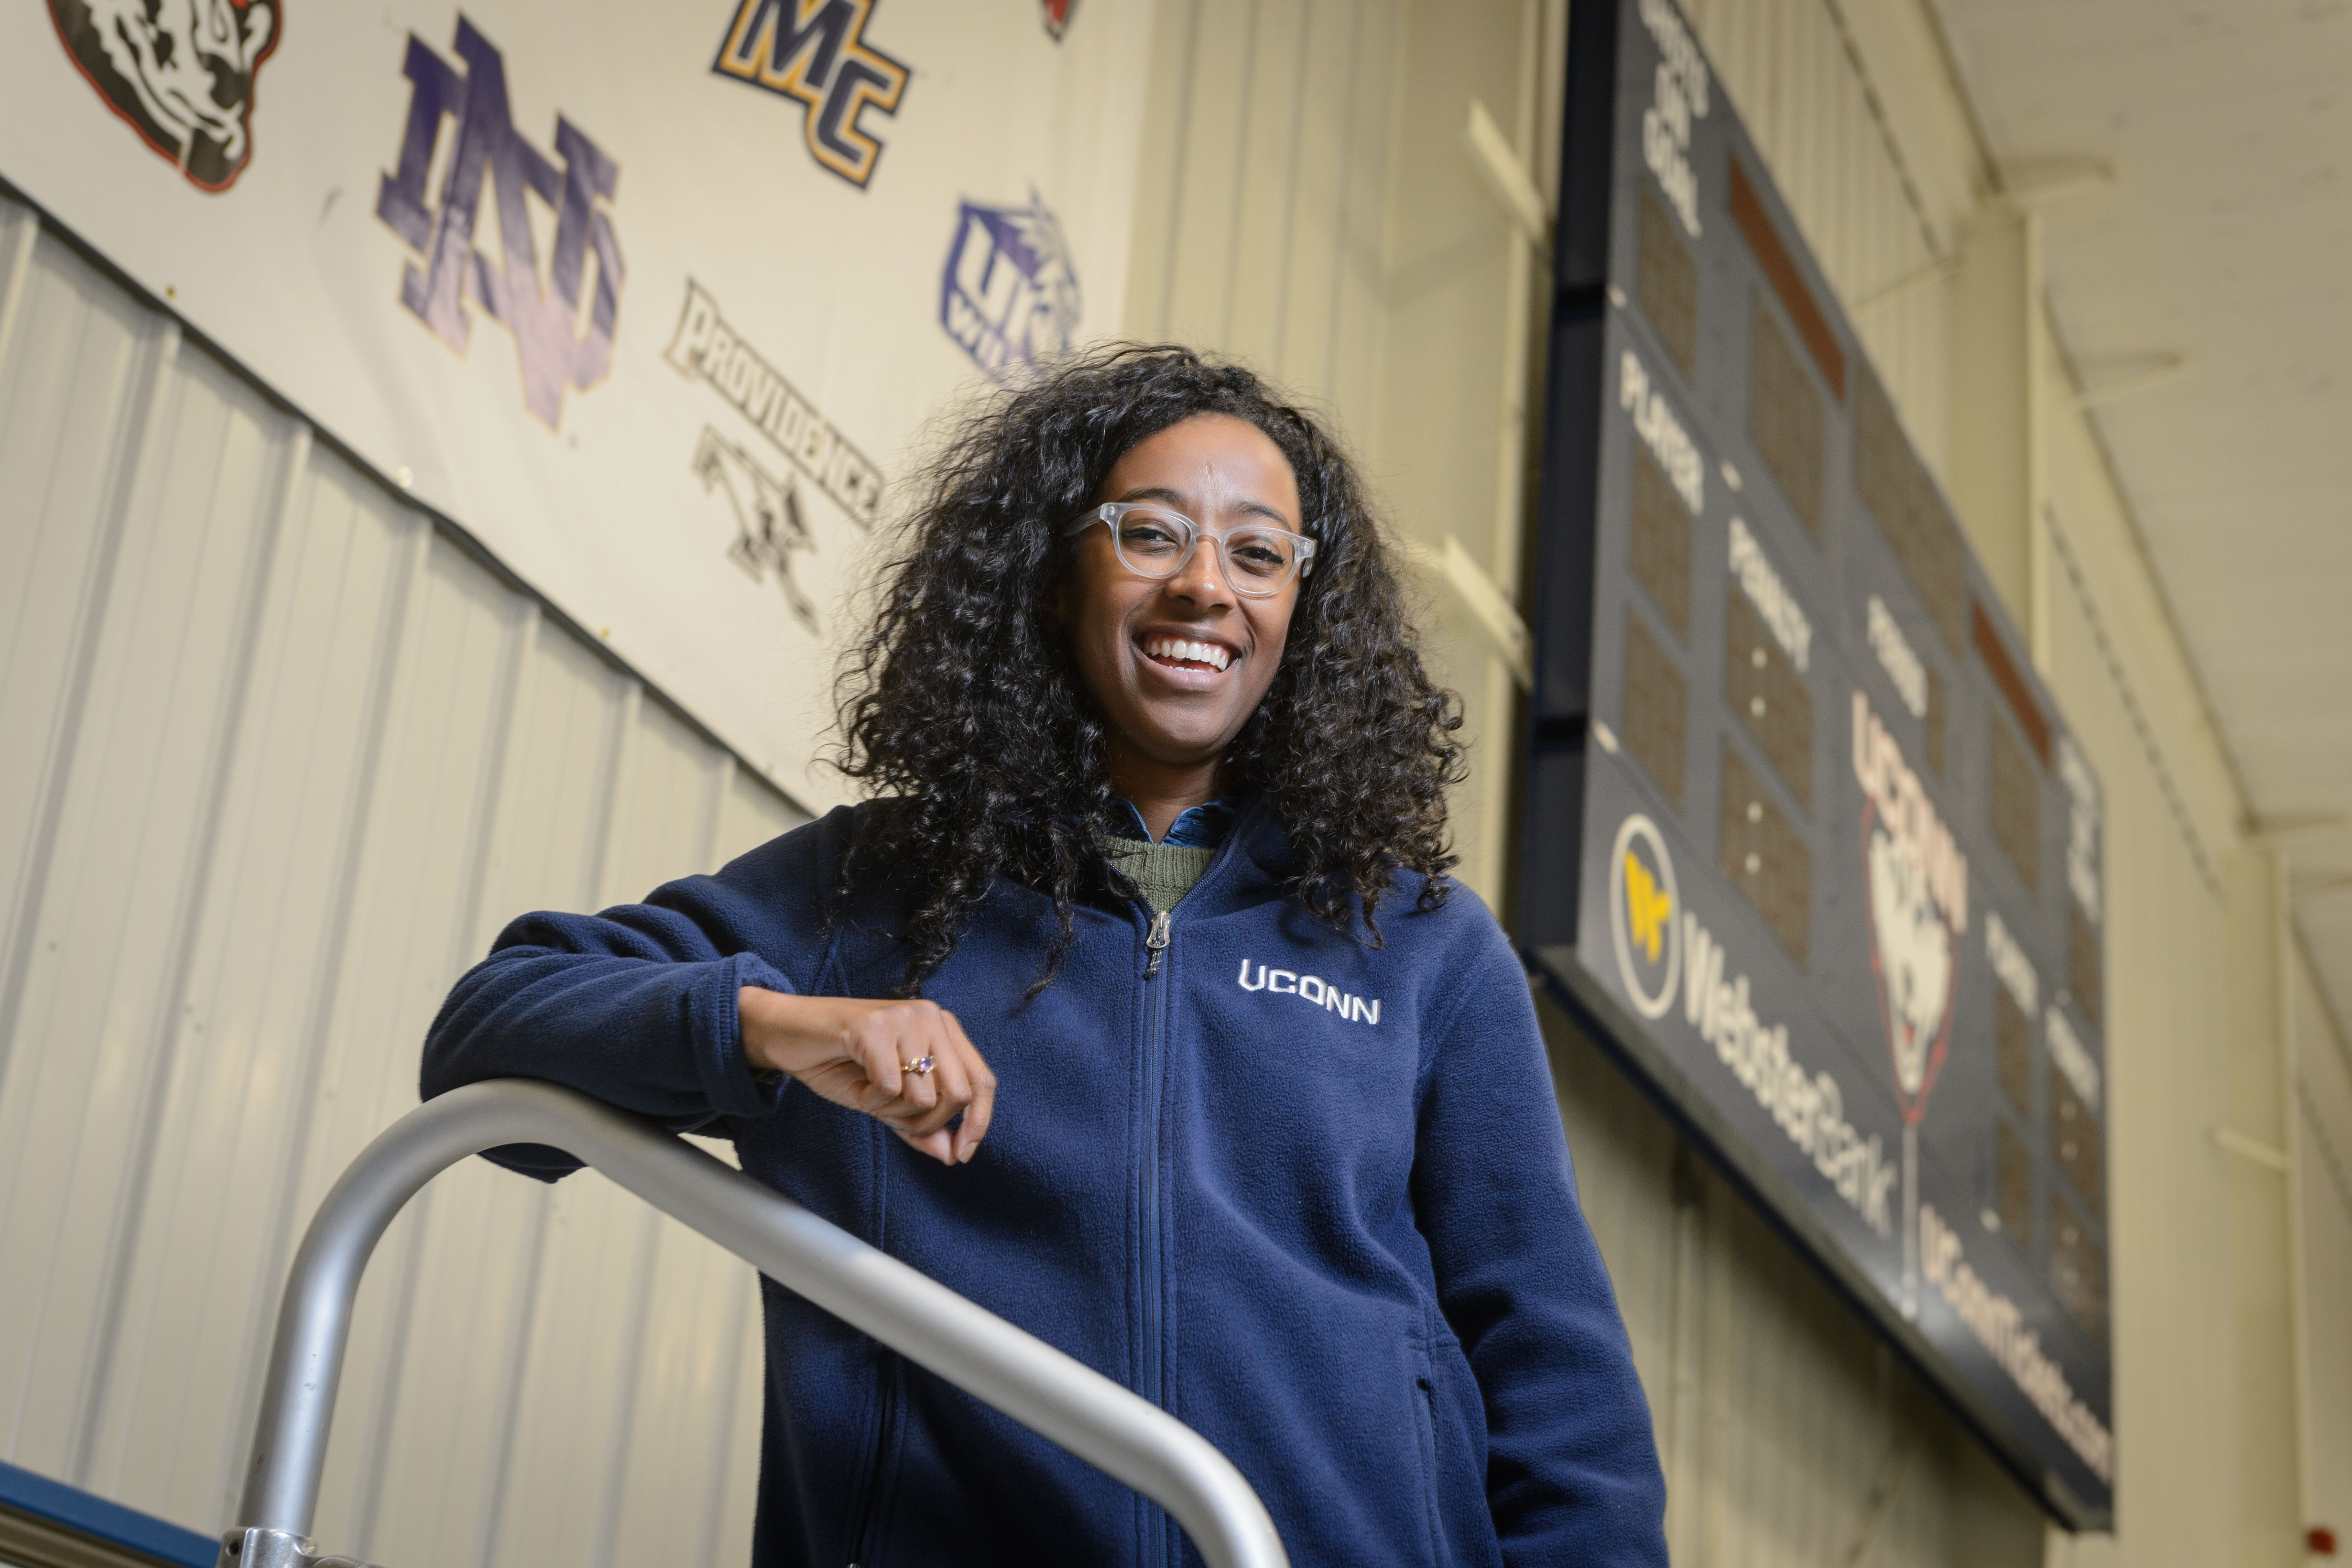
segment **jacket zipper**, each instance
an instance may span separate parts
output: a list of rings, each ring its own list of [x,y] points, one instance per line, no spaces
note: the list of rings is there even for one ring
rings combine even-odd
[[[1165,987],[1156,985],[1171,940],[1171,910],[1156,911],[1144,938],[1147,959],[1144,970],[1142,1069],[1144,1090],[1140,1155],[1143,1321],[1139,1357],[1142,1396],[1157,1405],[1164,1405],[1161,1313],[1161,1240],[1160,1231],[1160,1111],[1165,1072],[1162,1019],[1165,1009]],[[1165,1521],[1150,1510],[1142,1558],[1145,1568],[1157,1568],[1164,1562]]]
[[[878,1558],[882,1543],[880,1538],[888,1500],[886,1495],[887,1472],[890,1464],[903,1363],[895,1352],[885,1350],[880,1356],[877,1419],[871,1462],[856,1513],[856,1523],[847,1568],[873,1568]]]
[[[1165,986],[1154,987],[1171,942],[1172,908],[1153,912],[1144,937],[1142,1073],[1144,1092],[1141,1140],[1139,1206],[1142,1236],[1142,1333],[1139,1358],[1139,1394],[1154,1404],[1165,1407],[1161,1318],[1163,1295],[1160,1226],[1160,1121],[1165,1069],[1164,1018],[1170,1005]],[[1152,1505],[1144,1504],[1151,1527],[1144,1532],[1142,1568],[1166,1568],[1170,1517]],[[1192,891],[1213,881],[1234,856],[1243,823],[1235,822]]]

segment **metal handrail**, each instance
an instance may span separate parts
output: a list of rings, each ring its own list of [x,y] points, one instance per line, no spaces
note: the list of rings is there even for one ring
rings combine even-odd
[[[1287,1568],[1273,1521],[1241,1473],[1200,1435],[1127,1389],[674,1135],[583,1095],[540,1081],[504,1079],[451,1091],[410,1112],[375,1139],[341,1176],[319,1209],[295,1258],[283,1296],[236,1527],[225,1536],[218,1568],[320,1568],[349,1560],[322,1556],[310,1543],[329,1429],[358,1285],[371,1253],[395,1214],[436,1174],[464,1158],[503,1144],[530,1143],[557,1146],[745,1260],[767,1276],[1157,1501],[1185,1529],[1212,1568]]]

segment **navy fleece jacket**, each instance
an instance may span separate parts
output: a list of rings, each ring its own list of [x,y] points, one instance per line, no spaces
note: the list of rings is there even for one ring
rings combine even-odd
[[[1601,1261],[1582,1219],[1525,975],[1488,911],[1464,889],[1436,912],[1415,911],[1419,880],[1403,877],[1381,911],[1384,948],[1331,931],[1282,890],[1290,854],[1274,814],[1256,805],[1235,823],[1212,867],[1177,909],[1155,973],[1136,905],[1083,907],[1061,977],[1024,1004],[1054,928],[1046,900],[1000,882],[924,993],[955,1014],[1000,1082],[991,1135],[970,1165],[944,1167],[793,1082],[759,1082],[741,1052],[736,995],[743,984],[809,994],[885,995],[904,973],[903,891],[877,886],[828,929],[820,906],[855,831],[856,809],[840,809],[731,863],[593,918],[544,912],[518,919],[453,992],[427,1037],[424,1094],[502,1075],[559,1081],[680,1128],[732,1137],[745,1171],[1172,1412],[1219,1447],[1259,1491],[1296,1565],[1664,1563],[1663,1486],[1646,1406]],[[755,1568],[1003,1563],[1172,1564],[1201,1560],[1165,1514],[1099,1471],[764,1279],[767,1404]],[[556,1151],[517,1146],[501,1162],[551,1178],[574,1166]]]

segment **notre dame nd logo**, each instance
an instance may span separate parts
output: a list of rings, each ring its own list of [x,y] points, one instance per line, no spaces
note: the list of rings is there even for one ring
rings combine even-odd
[[[375,214],[424,260],[403,268],[402,303],[454,351],[466,352],[473,325],[468,302],[509,329],[519,352],[526,407],[549,430],[557,428],[566,389],[593,387],[609,372],[624,268],[609,210],[619,174],[616,163],[564,117],[557,116],[552,160],[528,142],[511,123],[503,55],[461,15],[453,65],[410,34],[403,68],[412,89],[396,170],[381,180]],[[551,251],[543,271],[529,203],[535,198],[552,210]]]
[[[1619,973],[1628,998],[1637,1013],[1648,1019],[1662,1018],[1671,1006],[1682,961],[1678,893],[1670,858],[1659,830],[1648,816],[1636,813],[1624,820],[1616,836],[1611,858],[1609,914]]]
[[[809,152],[820,165],[861,189],[869,183],[884,147],[859,121],[866,108],[895,115],[910,73],[908,67],[868,44],[864,35],[877,0],[737,0],[737,7],[713,65],[712,71],[794,100],[803,106],[804,136]]]

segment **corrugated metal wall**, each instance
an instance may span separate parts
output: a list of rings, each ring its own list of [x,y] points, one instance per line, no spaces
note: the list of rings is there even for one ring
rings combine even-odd
[[[2307,1326],[2308,1346],[2302,1374],[2306,1519],[2343,1527],[2352,1517],[2352,1333],[2341,1309],[2352,1300],[2352,1056],[2309,966],[2298,961],[2290,978],[2290,1005],[2300,1075],[2293,1094],[2301,1174],[2300,1287],[2314,1313]]]
[[[14,206],[0,199],[0,1458],[201,1531],[227,1524],[276,1296],[298,1232],[335,1174],[372,1134],[415,1102],[418,1042],[446,988],[510,913],[535,907],[595,908],[720,861],[797,822],[793,806],[543,609]],[[551,1189],[472,1162],[439,1180],[392,1230],[368,1279],[340,1409],[320,1539],[393,1568],[467,1563],[741,1563],[755,1479],[760,1354],[751,1272],[591,1174]]]
[[[2253,973],[2234,977],[2274,1011],[2281,973],[2279,907],[2268,889],[2268,869],[2240,863],[2266,854],[2241,838],[2242,805],[2213,733],[2205,726],[2186,657],[2156,595],[2129,520],[2063,365],[2044,363],[2049,481],[2045,526],[2034,569],[2048,584],[2047,643],[2039,662],[2101,782],[2106,832],[2108,1224],[2119,1467],[2116,1534],[2060,1542],[2053,1563],[2209,1563],[2283,1560],[2244,1550],[2251,1523],[2241,1458],[2263,1434],[2248,1428],[2243,1397],[2252,1368],[2244,1353],[2250,1331],[2274,1344],[2291,1325],[2242,1322],[2244,1279],[2232,1255],[2249,1241],[2233,1190],[2241,1183],[2280,1192],[2275,1173],[2246,1172],[2215,1142],[2215,1129],[2232,1121],[2231,1037],[2251,1024],[2248,995],[2233,992],[2229,955],[2238,947]]]

